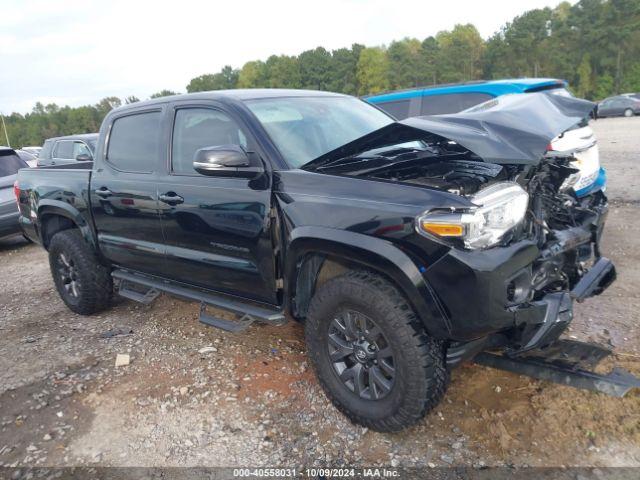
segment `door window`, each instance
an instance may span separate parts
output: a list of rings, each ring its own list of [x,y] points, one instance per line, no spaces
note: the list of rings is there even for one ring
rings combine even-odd
[[[207,147],[226,145],[238,145],[247,148],[247,138],[234,120],[221,111],[205,108],[183,108],[176,111],[172,145],[172,172],[179,174],[195,174],[193,167],[194,156],[197,150]]]
[[[74,159],[73,152],[73,141],[59,141],[56,146],[54,154],[54,158],[65,159]]]
[[[85,143],[76,141],[73,146],[73,158],[75,159],[80,155],[88,155],[91,159],[92,155],[92,154],[89,148],[88,147]]]
[[[118,118],[113,122],[110,133],[106,159],[111,164],[119,170],[129,172],[148,173],[152,172],[159,156],[160,148],[161,111],[154,111],[129,115]]]

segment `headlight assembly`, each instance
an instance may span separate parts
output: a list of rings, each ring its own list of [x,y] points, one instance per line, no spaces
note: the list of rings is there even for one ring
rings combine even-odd
[[[419,233],[444,239],[460,239],[466,248],[473,249],[487,248],[500,242],[503,237],[524,219],[529,199],[527,192],[515,182],[501,182],[481,190],[469,199],[477,206],[464,212],[450,212],[434,211],[425,213],[416,219],[416,227]]]

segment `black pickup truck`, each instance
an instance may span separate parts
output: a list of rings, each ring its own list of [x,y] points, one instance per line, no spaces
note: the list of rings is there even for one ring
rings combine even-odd
[[[93,162],[19,171],[16,189],[23,233],[49,250],[51,272],[60,295],[71,311],[88,315],[110,307],[113,292],[147,304],[162,292],[200,302],[202,322],[230,331],[240,331],[256,320],[278,326],[291,318],[304,323],[309,356],[322,386],[335,405],[353,421],[380,431],[396,431],[417,421],[442,398],[452,367],[487,350],[506,352],[511,359],[553,344],[572,319],[572,303],[602,292],[616,277],[612,263],[600,255],[599,242],[608,206],[602,191],[579,200],[572,189],[575,173],[569,158],[546,151],[549,141],[588,115],[594,104],[581,100],[540,94],[505,96],[462,113],[396,121],[378,109],[352,97],[321,92],[286,90],[237,90],[176,96],[128,105],[110,112],[102,124]],[[213,316],[208,306],[237,314],[235,321]]]

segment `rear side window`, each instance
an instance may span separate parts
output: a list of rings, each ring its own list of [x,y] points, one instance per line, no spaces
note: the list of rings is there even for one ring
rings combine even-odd
[[[494,98],[490,95],[482,93],[458,93],[456,94],[433,95],[423,96],[422,98],[421,115],[432,115],[453,113],[457,113]]]
[[[409,117],[410,105],[411,99],[407,99],[403,100],[378,103],[375,105],[377,106],[395,118],[401,120]]]
[[[51,157],[53,144],[55,143],[51,140],[47,140],[44,144],[42,150],[39,155],[39,159],[42,160],[50,159]]]
[[[25,168],[29,166],[12,150],[0,150],[0,177],[4,177],[14,175],[17,173],[20,168]]]
[[[56,145],[54,153],[54,158],[65,159],[73,159],[73,141],[59,141]]]
[[[161,111],[134,114],[118,118],[112,123],[107,152],[107,161],[120,170],[130,172],[151,173],[156,165],[160,150],[160,133]]]

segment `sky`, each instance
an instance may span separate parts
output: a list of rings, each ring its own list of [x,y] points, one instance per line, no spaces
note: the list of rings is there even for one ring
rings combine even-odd
[[[369,46],[389,44],[392,40],[410,37],[422,39],[460,23],[473,23],[485,39],[514,17],[530,9],[557,5],[561,0],[451,0],[443,1],[411,0],[262,0],[203,1],[75,0],[0,0],[0,113],[29,112],[37,102],[76,106],[95,103],[107,96],[127,97],[133,94],[143,100],[163,89],[185,92],[190,79],[201,74],[218,72],[225,64],[239,69],[248,60],[265,60],[272,54],[296,55],[305,50],[321,46],[329,50],[360,43]]]

